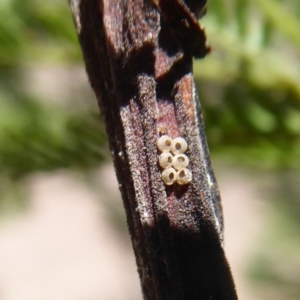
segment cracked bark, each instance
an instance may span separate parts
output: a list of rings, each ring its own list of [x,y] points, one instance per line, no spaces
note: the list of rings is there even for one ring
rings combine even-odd
[[[223,248],[223,218],[219,192],[210,162],[200,105],[198,101],[192,71],[192,57],[204,57],[210,50],[206,43],[205,34],[195,18],[204,14],[206,0],[69,0],[72,10],[90,82],[97,97],[100,109],[104,118],[112,156],[127,216],[127,220],[140,277],[144,299],[176,299],[180,300],[195,299],[231,300],[237,298],[233,281]],[[183,136],[188,144],[187,154],[190,159],[189,167],[193,175],[192,183],[185,186],[165,186],[160,177],[161,172],[157,163],[158,157],[157,140],[163,133],[172,137]]]

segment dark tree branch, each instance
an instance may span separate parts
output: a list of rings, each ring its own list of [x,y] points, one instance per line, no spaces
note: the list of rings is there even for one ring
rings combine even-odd
[[[105,121],[111,151],[124,204],[142,286],[144,298],[149,300],[160,299],[165,300],[210,299],[227,300],[237,299],[233,281],[223,248],[223,217],[218,187],[211,166],[201,113],[192,73],[192,56],[203,57],[209,52],[204,32],[195,18],[205,13],[205,0],[70,0],[89,79],[98,99],[100,109]],[[189,145],[187,153],[190,159],[190,167],[193,177],[191,184],[166,186],[162,183],[158,160],[157,139],[165,133],[173,138],[180,136],[184,137]]]

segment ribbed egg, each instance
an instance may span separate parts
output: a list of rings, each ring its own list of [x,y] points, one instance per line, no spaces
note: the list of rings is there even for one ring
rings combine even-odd
[[[164,136],[161,136],[158,140],[157,144],[158,148],[161,152],[170,152],[171,148],[172,140],[173,139],[166,135],[162,135]]]
[[[162,173],[161,175],[162,181],[163,181],[165,185],[171,185],[175,183],[177,178],[177,174],[174,168],[167,168],[169,169],[165,169]]]
[[[191,171],[186,168],[185,168],[178,171],[177,172],[176,176],[176,180],[179,185],[185,185],[190,183],[192,179],[192,175]]]
[[[179,170],[187,167],[189,163],[189,158],[184,154],[178,154],[174,156],[172,160],[173,162],[173,167],[177,170]]]
[[[181,137],[178,137],[173,139],[171,145],[171,149],[172,153],[176,155],[176,154],[180,154],[184,153],[187,149],[187,143],[185,139]]]
[[[171,153],[167,152],[164,152],[160,154],[159,159],[159,165],[164,169],[172,167],[173,161],[173,155]]]

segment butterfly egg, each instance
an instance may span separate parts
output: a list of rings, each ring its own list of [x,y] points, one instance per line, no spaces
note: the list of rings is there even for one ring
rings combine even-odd
[[[171,153],[167,152],[163,152],[159,157],[159,164],[163,169],[170,168],[172,166],[173,162],[173,155]]]
[[[174,168],[167,168],[169,169],[165,169],[162,173],[161,175],[162,181],[163,181],[165,185],[171,185],[175,183],[177,178],[177,174]]]
[[[171,146],[171,150],[173,153],[174,154],[180,154],[184,153],[187,149],[187,143],[185,139],[181,137],[178,137],[174,139],[173,138]]]
[[[176,179],[178,184],[181,185],[185,185],[190,183],[192,179],[192,175],[191,171],[186,168],[179,170],[176,175]]]
[[[188,166],[189,162],[189,158],[184,154],[178,154],[173,157],[173,166],[176,170],[180,170],[186,168]]]
[[[164,135],[162,136],[161,136],[158,140],[157,144],[158,148],[161,152],[169,152],[171,150],[172,138],[168,137],[170,136]]]

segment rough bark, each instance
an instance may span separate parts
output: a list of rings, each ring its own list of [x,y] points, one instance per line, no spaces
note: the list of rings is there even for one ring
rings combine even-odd
[[[206,43],[205,33],[195,18],[204,14],[206,1],[175,0],[72,0],[70,2],[90,82],[96,94],[101,112],[104,118],[111,151],[127,216],[128,225],[136,258],[144,299],[179,299],[227,300],[237,299],[233,281],[223,248],[223,223],[222,210],[219,192],[210,162],[200,105],[198,101],[192,71],[192,57],[204,57],[210,50]],[[165,133],[173,138],[179,136],[184,137],[189,145],[187,152],[193,177],[192,181],[189,185],[181,186],[177,185],[167,186],[162,183],[158,162],[157,139]]]

